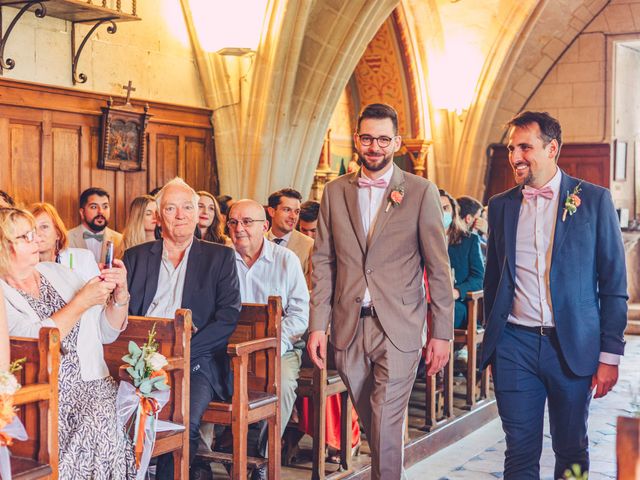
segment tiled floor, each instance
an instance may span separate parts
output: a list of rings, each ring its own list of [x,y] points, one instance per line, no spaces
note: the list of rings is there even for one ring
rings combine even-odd
[[[407,473],[410,480],[490,480],[502,477],[505,442],[499,419],[497,419],[462,440],[413,466]],[[640,396],[640,336],[627,337],[626,353],[621,363],[619,383],[605,398],[592,401],[589,422],[589,434],[591,449],[591,466],[589,480],[616,479],[615,450],[615,425],[617,416],[630,414],[632,391]],[[546,480],[553,480],[554,457],[551,447],[551,439],[548,432],[548,421],[545,421],[546,427],[543,453],[541,461],[541,479]]]

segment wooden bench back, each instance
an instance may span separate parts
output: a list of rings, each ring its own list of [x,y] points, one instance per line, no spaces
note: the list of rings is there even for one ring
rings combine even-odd
[[[229,340],[229,344],[235,344],[270,337],[276,338],[278,343],[277,357],[279,358],[281,353],[280,349],[282,309],[280,297],[269,296],[267,304],[242,304],[242,308],[236,329]],[[268,354],[265,350],[251,354],[248,369],[249,390],[262,391],[270,391],[270,387],[275,384],[275,378],[269,378],[275,370],[269,368]]]
[[[31,459],[37,463],[50,465],[53,473],[53,478],[57,478],[58,466],[58,377],[60,361],[60,334],[57,328],[41,328],[38,339],[17,337],[12,337],[10,341],[11,360],[26,359],[22,369],[15,374],[22,387],[15,396],[15,403],[19,411],[18,415],[23,423],[29,438],[25,441],[15,441],[10,450],[13,456]]]
[[[168,373],[171,390],[170,400],[160,413],[160,418],[184,425],[188,418],[190,374],[190,345],[192,326],[191,311],[186,309],[178,309],[174,319],[159,318],[136,316],[129,316],[127,327],[112,344],[104,345],[105,360],[112,376],[118,381],[120,367],[125,364],[122,359],[128,352],[129,341],[133,341],[140,346],[147,341],[149,332],[155,323],[156,327],[156,334],[155,338],[158,345],[158,352],[164,355],[170,363],[165,369]]]

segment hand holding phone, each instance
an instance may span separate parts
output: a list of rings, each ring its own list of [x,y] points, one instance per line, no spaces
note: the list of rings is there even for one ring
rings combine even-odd
[[[113,268],[114,250],[114,245],[112,241],[107,241],[106,243],[105,256],[104,267],[105,269],[109,269]]]

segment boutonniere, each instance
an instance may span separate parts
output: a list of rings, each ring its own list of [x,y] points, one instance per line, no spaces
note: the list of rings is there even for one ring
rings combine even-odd
[[[395,207],[400,205],[402,203],[404,196],[404,186],[396,186],[390,193],[388,199],[388,203],[385,212],[388,212],[391,206]]]
[[[574,189],[572,193],[567,192],[567,196],[565,200],[563,214],[562,219],[563,223],[566,219],[568,213],[571,217],[576,212],[578,208],[581,204],[581,200],[578,194],[582,191],[580,187],[582,182],[581,180],[580,182]]]

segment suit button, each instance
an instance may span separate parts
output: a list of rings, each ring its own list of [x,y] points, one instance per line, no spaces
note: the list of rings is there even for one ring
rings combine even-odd
[[[366,274],[370,274],[374,271],[371,269],[367,269],[366,272]]]
[[[362,300],[361,297],[356,297],[356,303],[361,303]]]

